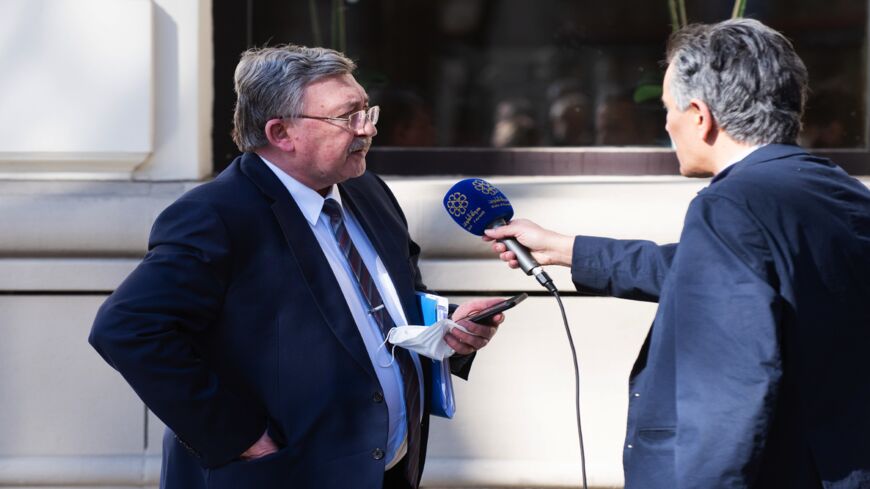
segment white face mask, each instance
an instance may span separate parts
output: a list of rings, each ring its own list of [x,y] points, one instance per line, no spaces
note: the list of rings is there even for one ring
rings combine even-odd
[[[421,326],[411,325],[394,327],[388,333],[386,341],[396,346],[402,347],[432,359],[440,361],[453,355],[455,351],[445,342],[444,337],[453,327],[469,333],[465,328],[449,319],[445,318],[429,326]]]

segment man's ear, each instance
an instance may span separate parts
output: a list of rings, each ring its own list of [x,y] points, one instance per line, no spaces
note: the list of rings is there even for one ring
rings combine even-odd
[[[700,139],[708,143],[713,143],[717,134],[717,125],[713,119],[711,111],[706,103],[698,99],[690,99],[689,110],[692,117],[692,122],[696,130],[696,133]]]
[[[272,119],[266,122],[265,131],[266,137],[271,145],[285,152],[292,152],[295,148],[294,137],[293,139],[294,127],[284,119]]]

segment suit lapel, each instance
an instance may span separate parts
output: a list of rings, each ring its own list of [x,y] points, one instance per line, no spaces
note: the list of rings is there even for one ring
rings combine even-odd
[[[279,224],[290,251],[306,282],[298,286],[309,288],[311,293],[313,305],[318,308],[325,321],[345,349],[368,374],[377,379],[372,364],[362,339],[330,266],[304,216],[286,189],[268,167],[254,154],[246,154],[241,161],[241,169],[261,190],[272,202],[271,207]]]
[[[338,185],[342,196],[342,200],[352,211],[367,235],[388,272],[391,279],[394,284],[407,320],[411,324],[422,324],[413,289],[414,279],[411,275],[411,269],[405,258],[407,254],[407,249],[401,249],[402,244],[397,241],[394,234],[389,233],[390,227],[384,222],[382,217],[383,209],[374,202],[374,193],[365,191],[355,184],[362,179],[355,179]]]

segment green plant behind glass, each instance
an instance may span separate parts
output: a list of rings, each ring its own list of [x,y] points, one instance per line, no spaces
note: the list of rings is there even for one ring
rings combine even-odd
[[[668,5],[672,28],[674,32],[688,25],[688,19],[686,13],[685,0],[668,0]],[[744,14],[747,0],[735,0],[734,6],[733,6],[731,18],[741,18]]]
[[[673,33],[687,26],[688,22],[685,5],[685,0],[668,0],[668,6]],[[640,103],[654,99],[660,98],[662,94],[662,89],[661,84],[641,84],[635,90],[633,96],[635,103]],[[735,0],[732,12],[731,18],[741,18],[744,14],[747,0]]]
[[[345,8],[343,0],[331,0],[331,6],[330,21],[331,25],[330,32],[330,47],[344,53],[346,50],[346,35]],[[314,45],[319,46],[323,46],[323,38],[320,31],[319,18],[317,7],[317,0],[308,0],[311,29],[314,40]]]

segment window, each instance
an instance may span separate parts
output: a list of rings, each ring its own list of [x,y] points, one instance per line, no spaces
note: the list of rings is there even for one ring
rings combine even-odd
[[[292,2],[250,0],[241,6],[215,2],[215,47],[216,53],[215,154],[221,169],[236,151],[229,138],[232,110],[232,68],[245,46],[291,42],[340,48],[359,63],[357,77],[382,110],[376,145],[368,160],[380,172],[407,174],[438,173],[676,173],[676,164],[664,126],[664,112],[659,101],[665,44],[672,25],[667,0],[588,2],[561,0],[343,0]],[[814,148],[835,148],[837,162],[868,173],[866,76],[867,0],[749,0],[745,13],[787,34],[809,68],[812,92],[808,103],[801,143]],[[689,22],[714,22],[731,17],[732,2],[686,1]]]

